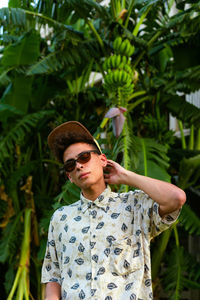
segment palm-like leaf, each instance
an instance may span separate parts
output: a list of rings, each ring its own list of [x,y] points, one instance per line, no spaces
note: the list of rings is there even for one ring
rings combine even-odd
[[[12,44],[8,46],[4,49],[3,56],[1,62],[4,66],[8,67],[9,66],[15,66],[31,64],[36,61],[39,56],[39,47],[40,43],[39,36],[34,30],[30,30],[32,31],[27,32],[19,38],[17,42]]]
[[[54,111],[43,111],[28,115],[24,117],[16,123],[16,124],[5,137],[1,139],[0,144],[0,160],[1,162],[12,153],[16,143],[21,144],[23,144],[23,140],[26,134],[30,133],[32,129],[36,127],[39,121],[43,120],[43,119],[52,115]]]
[[[170,181],[170,177],[168,173],[167,174],[167,169],[169,166],[169,159],[167,155],[167,147],[157,143],[155,140],[146,138],[141,138],[135,137],[134,149],[138,156],[138,162],[136,162],[136,167],[135,171],[146,176],[164,180],[169,182]]]
[[[0,262],[4,262],[9,258],[13,257],[14,256],[18,246],[18,240],[20,236],[21,221],[20,219],[22,215],[23,212],[20,212],[15,219],[10,222],[4,230],[4,234],[0,244]]]
[[[198,216],[195,213],[190,207],[189,205],[185,204],[182,209],[180,216],[180,221],[183,225],[185,229],[185,230],[189,232],[189,234],[193,234],[200,235],[200,220]]]
[[[187,253],[185,252],[183,247],[176,247],[178,248],[174,248],[174,249],[170,255],[169,260],[168,258],[169,265],[165,273],[164,281],[166,285],[165,291],[169,291],[169,299],[172,300],[177,300],[181,299],[181,292],[182,292],[184,288],[189,288],[192,284],[192,288],[199,288],[199,274],[200,275],[198,271],[199,267],[199,264],[195,262],[193,257],[192,257]],[[198,274],[197,276],[194,275],[195,273]]]

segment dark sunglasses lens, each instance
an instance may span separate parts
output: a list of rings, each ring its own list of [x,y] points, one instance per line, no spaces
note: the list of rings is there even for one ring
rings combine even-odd
[[[86,152],[82,154],[78,157],[77,161],[81,163],[85,163],[89,161],[91,157],[91,153],[90,152]]]
[[[76,163],[76,161],[74,160],[69,160],[71,161],[67,161],[64,165],[64,168],[66,172],[70,172],[74,170]]]

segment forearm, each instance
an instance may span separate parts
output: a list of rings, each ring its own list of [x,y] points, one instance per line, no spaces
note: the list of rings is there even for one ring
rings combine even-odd
[[[45,300],[60,300],[61,294],[61,288],[60,284],[59,284],[56,282],[49,282],[46,284],[45,293]]]
[[[161,216],[167,213],[169,213],[178,209],[183,205],[186,199],[185,192],[176,186],[172,184],[145,176],[139,175],[133,172],[125,170],[121,177],[122,184],[127,184],[125,185],[133,186],[144,191],[147,194],[155,201],[160,205],[160,214]]]

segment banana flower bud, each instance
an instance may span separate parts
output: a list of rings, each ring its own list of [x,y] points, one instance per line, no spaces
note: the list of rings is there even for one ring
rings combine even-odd
[[[106,113],[105,118],[112,118],[112,122],[113,130],[114,135],[118,138],[120,135],[123,129],[124,124],[125,120],[125,118],[124,114],[127,110],[126,108],[122,107],[116,108],[118,107],[114,107],[110,109],[108,109],[110,110]]]

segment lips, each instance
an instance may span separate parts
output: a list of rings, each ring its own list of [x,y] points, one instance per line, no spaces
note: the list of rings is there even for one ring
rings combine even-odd
[[[86,173],[82,173],[79,177],[79,179],[81,179],[87,177],[88,174],[89,176],[90,172],[84,172]]]

